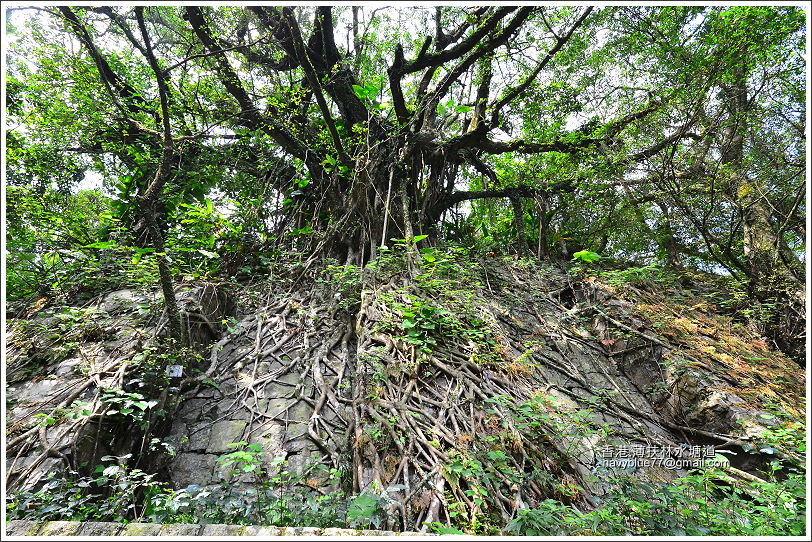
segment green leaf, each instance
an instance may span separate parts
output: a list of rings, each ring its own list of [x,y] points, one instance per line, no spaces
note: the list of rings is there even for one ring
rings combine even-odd
[[[367,90],[363,87],[358,85],[352,84],[352,88],[355,94],[358,98],[362,100],[366,98],[367,96]]]
[[[416,243],[425,239],[430,236],[426,235],[418,235],[413,237],[413,242]]]
[[[435,533],[442,534],[453,534],[462,535],[467,534],[462,531],[454,527],[440,525],[438,521],[436,525],[432,525],[432,529]]]
[[[572,259],[573,261],[578,260],[584,261],[589,263],[597,260],[601,258],[600,254],[586,250],[580,250],[582,251],[575,252]]]
[[[377,511],[378,505],[378,498],[369,494],[361,494],[355,498],[348,508],[347,513],[347,520],[350,522],[354,522],[360,520],[365,520],[369,522]]]
[[[218,253],[202,249],[200,249],[197,251],[208,258],[218,258],[220,257]]]
[[[87,245],[82,248],[95,248],[102,249],[115,248],[119,246],[116,242],[108,241],[103,242],[98,242]]]
[[[473,110],[473,107],[463,105],[459,105],[454,108],[455,112],[461,113],[465,113]]]
[[[367,84],[363,86],[357,85],[352,85],[352,89],[355,94],[359,99],[364,100],[370,99],[379,94],[380,88],[375,85],[371,84]]]

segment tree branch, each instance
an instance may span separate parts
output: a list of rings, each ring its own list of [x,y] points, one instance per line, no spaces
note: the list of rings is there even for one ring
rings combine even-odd
[[[124,33],[133,46],[137,48],[146,59],[147,54],[144,47],[136,38],[132,32],[128,23],[121,17],[109,6],[101,6],[92,10],[105,15],[113,21]]]
[[[387,71],[393,103],[393,107],[398,121],[400,125],[406,124],[409,114],[405,102],[400,80],[402,76],[402,71],[405,61],[403,49],[402,45],[398,43],[395,49],[394,60],[392,65]]]
[[[284,149],[295,157],[305,160],[311,172],[317,171],[320,167],[306,146],[277,122],[271,120],[260,114],[243,87],[236,73],[225,56],[223,49],[211,34],[207,23],[203,17],[201,9],[197,7],[187,6],[185,10],[185,15],[205,49],[211,52],[217,51],[217,54],[213,56],[223,84],[228,92],[235,98],[242,109],[243,118],[251,128],[259,127],[265,132]]]
[[[144,106],[145,102],[136,90],[115,73],[96,47],[88,31],[75,14],[69,7],[60,6],[58,9],[73,33],[85,47],[97,68],[103,84],[111,97],[116,107],[121,113],[124,119],[138,131],[152,135],[159,136],[158,132],[149,129],[131,117],[126,113],[149,112]]]
[[[166,74],[194,59],[203,58],[219,54],[230,51],[236,51],[245,52],[241,50],[250,50],[251,46],[265,42],[265,38],[261,38],[244,45],[228,46],[217,50],[191,55],[163,70]],[[263,58],[265,57],[257,54]]]
[[[458,191],[451,194],[442,199],[441,206],[443,211],[463,201],[491,198],[532,198],[538,196],[547,196],[572,191],[574,186],[573,180],[568,179],[551,184],[548,188],[542,188],[532,187],[524,184],[513,187],[496,189],[490,189],[470,191]]]
[[[456,42],[471,25],[474,19],[478,20],[488,12],[489,7],[481,7],[476,9],[473,13],[473,17],[469,16],[463,17],[463,21],[448,35],[442,29],[442,8],[438,5],[435,9],[435,49],[438,51],[442,50],[450,44]]]
[[[294,49],[307,78],[313,90],[314,94],[316,100],[334,143],[337,152],[341,161],[349,166],[350,160],[344,149],[333,119],[328,106],[325,100],[319,79],[304,49],[304,46],[298,24],[292,13],[287,12],[284,15],[290,31]]]
[[[532,73],[524,79],[522,83],[507,91],[504,97],[495,102],[492,107],[491,121],[490,125],[494,127],[498,126],[499,122],[499,115],[502,108],[513,100],[527,89],[554,56],[569,40],[576,29],[582,25],[584,21],[594,8],[590,5],[581,15],[564,35],[560,37],[550,30],[557,39],[555,44],[552,48],[539,63]]]
[[[159,197],[169,177],[174,150],[169,114],[169,91],[164,72],[160,68],[155,57],[144,19],[144,6],[136,6],[135,11],[136,20],[144,42],[143,52],[156,78],[159,93],[162,134],[162,149],[161,158],[153,179],[139,199],[141,209],[147,221],[149,232],[156,255],[162,291],[172,336],[179,342],[184,342],[182,326],[170,268],[165,253],[165,240],[158,220],[164,220],[156,210]]]
[[[602,145],[612,145],[618,142],[615,136],[631,123],[643,118],[662,107],[663,102],[655,101],[644,109],[631,113],[616,121],[610,123],[605,136],[601,137],[586,137],[574,138],[570,141],[560,140],[546,143],[530,142],[520,139],[502,142],[492,140],[487,137],[487,127],[482,123],[475,130],[448,140],[442,145],[448,150],[458,150],[468,148],[476,148],[494,154],[502,154],[508,152],[516,152],[526,154],[550,152],[572,153],[577,151]]]
[[[420,55],[415,59],[406,63],[403,68],[403,75],[413,73],[429,67],[437,67],[447,62],[461,57],[470,51],[476,46],[489,34],[497,27],[498,23],[517,8],[513,7],[500,7],[478,28],[473,32],[464,40],[452,48],[434,53]]]
[[[534,8],[530,7],[522,7],[518,12],[504,28],[494,37],[484,42],[473,52],[460,62],[449,72],[432,93],[431,97],[426,103],[431,103],[441,98],[447,93],[451,86],[475,61],[499,47],[507,42],[510,37],[516,32],[529,16],[532,12]]]
[[[159,93],[162,136],[162,153],[160,163],[153,180],[142,195],[142,201],[151,203],[161,191],[168,178],[174,151],[174,147],[169,116],[169,91],[164,72],[160,68],[154,55],[144,20],[143,11],[143,6],[137,6],[135,10],[136,20],[144,42],[144,47],[143,51],[156,78]]]

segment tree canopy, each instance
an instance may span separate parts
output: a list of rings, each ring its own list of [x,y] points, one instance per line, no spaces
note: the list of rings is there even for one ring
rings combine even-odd
[[[7,12],[5,171],[8,450],[11,517],[95,520],[361,526],[491,534],[799,534],[805,527],[803,390],[805,357],[806,15],[799,6],[345,6],[62,5],[9,8]],[[689,463],[648,462],[677,457]]]
[[[275,259],[334,258],[346,264],[366,265],[396,238],[418,246],[451,241],[477,251],[566,260],[582,250],[623,261],[720,272],[744,284],[751,300],[771,309],[766,331],[780,349],[801,360],[804,344],[803,302],[805,234],[805,22],[803,10],[793,6],[577,7],[552,6],[436,7],[51,7],[9,11],[6,134],[8,294],[17,299],[64,290],[66,284],[96,285],[113,267],[160,282],[172,315],[174,279],[179,272],[231,276],[254,272]],[[92,179],[102,179],[99,191],[76,192]]]

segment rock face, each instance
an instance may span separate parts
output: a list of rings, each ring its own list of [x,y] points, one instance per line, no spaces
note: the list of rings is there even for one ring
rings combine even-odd
[[[135,441],[143,434],[131,427],[131,422],[144,423],[148,417],[105,416],[105,412],[112,403],[104,401],[103,389],[126,390],[138,396],[111,398],[124,408],[137,409],[120,401],[146,399],[140,389],[149,378],[165,387],[172,384],[160,379],[161,347],[153,340],[166,327],[158,311],[160,295],[128,289],[111,292],[85,307],[67,307],[59,311],[41,312],[31,319],[9,322],[7,381],[9,414],[7,421],[11,436],[11,449],[18,449],[9,459],[9,472],[13,487],[28,489],[35,487],[50,475],[85,465],[98,464],[102,456],[113,455],[123,456],[140,447]],[[200,350],[205,351],[222,327],[221,320],[234,314],[235,306],[230,296],[211,283],[178,288],[178,294],[189,334]]]
[[[9,323],[9,472],[12,489],[38,487],[48,474],[99,463],[104,455],[159,474],[177,489],[193,486],[215,489],[222,480],[263,483],[248,473],[229,474],[234,467],[221,458],[248,445],[258,445],[260,469],[269,479],[284,470],[288,481],[319,495],[342,489],[350,493],[375,493],[386,510],[385,528],[417,528],[446,517],[450,500],[473,510],[476,490],[494,497],[488,510],[508,518],[516,508],[551,498],[587,507],[606,490],[605,479],[621,475],[664,481],[685,473],[678,460],[672,466],[618,457],[618,450],[681,450],[718,445],[734,451],[771,427],[766,408],[800,419],[805,379],[794,364],[768,348],[752,331],[717,311],[712,300],[688,288],[671,284],[668,291],[613,285],[593,277],[575,278],[553,267],[511,266],[482,261],[479,266],[433,268],[419,276],[387,269],[323,271],[309,288],[261,293],[266,302],[238,304],[215,285],[189,285],[179,295],[197,354],[169,361],[152,338],[162,330],[155,296],[126,289],[106,295],[93,307]],[[183,365],[184,376],[175,380],[160,375],[167,363]],[[166,453],[150,449],[148,436],[159,437]],[[758,475],[759,460],[736,465]],[[231,534],[208,525],[209,534]]]
[[[168,466],[170,476],[177,488],[192,484],[204,486],[217,482],[226,472],[215,464],[215,458],[235,450],[231,443],[244,442],[261,445],[264,467],[270,470],[282,461],[295,472],[301,474],[321,463],[325,445],[336,455],[347,448],[346,427],[323,440],[314,441],[311,434],[317,423],[337,424],[337,420],[352,419],[347,405],[323,401],[326,405],[314,418],[314,409],[319,399],[315,380],[319,380],[326,389],[335,385],[339,374],[346,371],[347,352],[324,347],[318,352],[311,352],[308,342],[319,342],[332,335],[335,344],[341,339],[334,330],[343,328],[347,333],[347,325],[329,317],[315,318],[293,299],[289,299],[272,311],[263,311],[247,315],[236,325],[239,331],[225,336],[212,347],[211,364],[207,370],[213,378],[179,405],[168,440],[180,453]],[[336,398],[341,397],[349,402],[349,386],[330,393]]]
[[[115,315],[135,311],[141,306],[150,302],[150,297],[144,293],[129,289],[114,291],[101,298],[98,304],[99,311],[111,315]]]

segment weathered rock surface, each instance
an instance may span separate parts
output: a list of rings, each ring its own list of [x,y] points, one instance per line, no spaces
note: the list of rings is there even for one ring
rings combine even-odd
[[[331,307],[334,285],[280,295],[264,305],[240,306],[209,285],[187,285],[180,296],[198,345],[214,343],[199,360],[186,363],[183,382],[169,381],[160,399],[172,416],[163,425],[161,438],[174,452],[153,463],[173,487],[214,487],[229,474],[216,458],[233,451],[235,441],[261,445],[263,469],[275,474],[283,463],[305,488],[326,493],[337,488],[323,473],[334,468],[355,493],[374,489],[391,501],[387,529],[437,520],[449,491],[463,501],[468,482],[447,468],[490,452],[503,452],[506,468],[521,471],[525,485],[497,483],[504,515],[517,503],[553,498],[586,505],[604,490],[601,479],[619,474],[664,481],[686,473],[685,469],[606,461],[606,447],[642,446],[683,449],[699,444],[725,446],[732,451],[771,428],[767,407],[800,419],[803,413],[804,376],[792,362],[767,347],[756,334],[718,312],[705,295],[675,286],[668,292],[615,287],[594,278],[576,279],[554,268],[484,265],[464,278],[409,280],[399,275],[371,280],[359,298],[360,311],[354,316]],[[122,387],[129,365],[161,326],[160,318],[143,311],[156,297],[125,289],[106,296],[68,332],[76,344],[67,353],[62,341],[31,332],[33,328],[54,330],[55,315],[10,325],[9,468],[13,489],[37,487],[47,475],[84,463],[97,465],[102,455],[134,456],[145,447],[139,434],[99,414],[98,389]],[[418,299],[430,300],[422,333],[409,336],[404,322]],[[199,534],[230,535],[275,528],[207,525]],[[129,524],[121,534],[154,534],[155,525]],[[74,535],[73,525],[51,522],[40,529]],[[55,421],[40,429],[34,414],[50,415]],[[528,426],[521,407],[544,423]],[[757,473],[758,462],[738,466]],[[15,523],[15,529],[34,529],[31,524]],[[74,417],[84,407],[94,414]],[[221,321],[234,315],[227,329]]]

